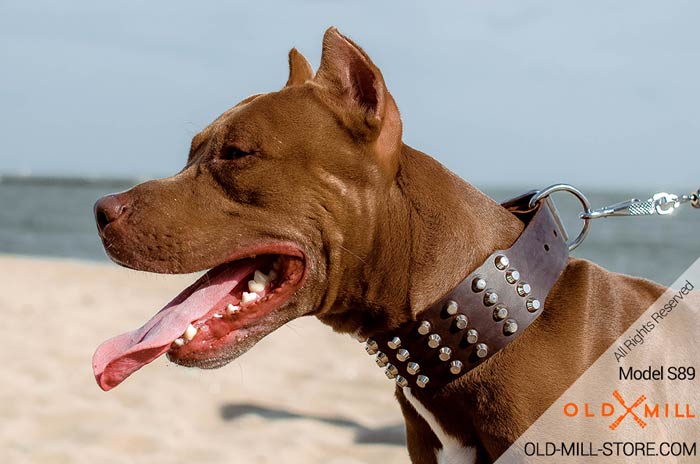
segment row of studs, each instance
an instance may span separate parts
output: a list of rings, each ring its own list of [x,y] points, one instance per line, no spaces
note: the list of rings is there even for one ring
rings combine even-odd
[[[495,321],[500,321],[508,318],[508,310],[504,305],[500,304],[494,308],[493,317]],[[504,322],[503,331],[505,335],[512,335],[516,333],[518,329],[517,321],[513,319],[509,319]],[[468,319],[466,315],[462,314],[457,314],[454,321],[455,327],[459,330],[464,330],[468,325]],[[446,312],[451,315],[455,315],[459,309],[458,305],[455,301],[451,300],[446,303],[445,308]],[[474,344],[478,339],[478,331],[472,328],[467,331],[466,339],[469,344]],[[432,327],[429,321],[422,321],[418,328],[418,332],[422,335],[428,334]],[[440,338],[438,334],[433,334],[428,338],[428,343],[431,348],[435,348],[440,342]],[[531,298],[528,302],[533,301],[532,305],[536,305],[539,309],[539,301]]]
[[[369,340],[366,347],[368,354],[377,354],[376,362],[378,366],[386,368],[385,373],[389,379],[395,378],[400,386],[407,386],[407,380],[398,374],[398,369],[388,361],[388,355],[378,350],[378,344],[373,340]],[[450,315],[456,315],[455,325],[460,331],[468,327],[468,319],[464,314],[457,315],[459,307],[456,301],[450,300],[446,305],[445,310]],[[386,343],[390,349],[398,349],[396,356],[399,361],[404,362],[408,360],[410,356],[408,350],[400,348],[401,344],[400,338],[396,336]],[[451,348],[444,346],[439,349],[439,359],[445,362],[450,360],[452,352]],[[438,348],[441,342],[440,334],[430,334],[427,343],[430,348]],[[484,358],[488,353],[488,346],[483,343],[478,343],[475,350],[477,357]],[[483,301],[487,306],[497,303],[498,297],[495,292],[487,292]],[[463,367],[461,360],[453,360],[450,366],[450,371],[455,375],[460,374]],[[478,331],[472,328],[467,331],[466,339],[468,343],[473,344],[478,341]],[[418,328],[419,335],[428,335],[431,329],[430,321],[422,321]],[[472,288],[477,292],[484,290],[486,286],[485,280],[476,278],[473,283]],[[411,362],[406,366],[409,374],[416,375],[421,367],[415,362]],[[424,388],[429,381],[429,377],[420,374],[416,379],[417,386]],[[505,268],[508,264],[508,258],[500,254],[496,259],[496,266]],[[511,328],[513,323],[517,331],[517,323],[511,319],[512,324],[507,325]],[[520,275],[515,271],[517,279]]]
[[[389,359],[387,355],[379,350],[378,342],[372,340],[367,341],[366,349],[369,354],[377,354],[376,362],[379,367],[385,367],[385,373],[388,378],[395,379],[400,386],[406,386],[409,382],[403,377],[398,374],[398,369],[393,364],[389,363]],[[401,341],[399,337],[394,337],[387,342],[387,346],[392,349],[397,349],[396,358],[402,362],[406,362],[410,358],[410,354],[408,350],[401,348]],[[438,356],[440,360],[446,362],[450,360],[452,353],[452,348],[443,345],[438,352]],[[450,372],[455,375],[460,374],[463,368],[463,363],[458,360],[453,360],[450,364]],[[432,348],[438,348],[442,338],[437,334],[431,334],[428,339],[428,345]],[[476,344],[476,355],[482,358],[488,354],[488,347],[483,343]],[[412,375],[418,374],[421,366],[415,362],[409,362],[407,366],[407,372]],[[416,379],[416,384],[423,389],[429,381],[429,377],[425,375],[419,375]],[[468,340],[472,343],[476,343],[478,335],[475,329],[470,329],[474,332],[468,333]],[[426,326],[422,325],[424,331]]]
[[[404,387],[408,385],[408,379],[398,374],[398,368],[389,362],[388,356],[384,353],[378,350],[378,344],[375,340],[369,339],[366,345],[366,351],[370,354],[376,354],[376,364],[380,367],[384,367],[386,376],[390,379],[395,379],[399,386]],[[425,388],[429,381],[429,377],[422,374],[418,375],[420,370],[420,365],[416,362],[410,361],[405,368],[410,375],[417,375],[415,384],[421,388]],[[453,360],[450,364],[450,372],[456,376],[463,370],[463,363],[458,360]],[[439,356],[442,361],[448,361],[451,355],[451,349],[448,347],[442,347],[439,352]],[[408,360],[410,355],[406,349],[399,349],[396,356],[398,360],[404,362]],[[396,340],[391,341],[396,347]]]
[[[408,386],[408,380],[404,377],[398,374],[398,369],[393,364],[389,363],[389,359],[386,354],[378,350],[379,346],[375,340],[357,336],[355,338],[360,342],[366,342],[365,348],[368,354],[372,355],[376,354],[376,364],[380,367],[385,367],[385,375],[390,379],[394,379],[399,386],[404,387]],[[455,375],[460,373],[463,367],[462,361],[457,360],[451,361],[450,370]],[[417,375],[421,367],[417,362],[409,362],[407,365],[407,372],[412,375]],[[421,388],[425,388],[429,381],[429,377],[421,374],[416,377],[416,384]],[[399,356],[406,356],[403,360],[408,360],[408,353],[405,349],[406,353],[397,354],[397,359],[401,360]],[[450,347],[442,347],[448,350]],[[444,355],[441,355],[441,359],[443,359]]]
[[[519,296],[526,297],[531,293],[531,286],[525,282],[520,282],[520,273],[515,269],[510,268],[505,273],[505,280],[509,283],[515,285],[516,283],[516,290]],[[476,294],[486,290],[487,282],[482,277],[475,277],[472,281],[472,289]],[[498,295],[492,290],[487,290],[484,296],[484,304],[487,306],[492,306],[498,302]],[[509,263],[508,258],[503,255],[498,255],[496,258],[496,267],[500,270],[506,270]]]
[[[524,298],[529,296],[532,290],[530,285],[525,282],[520,282],[520,273],[515,269],[507,267],[510,265],[509,259],[504,255],[497,255],[495,259],[495,264],[496,268],[503,271],[505,270],[505,278],[508,283],[512,284],[516,284],[516,291],[518,295]],[[532,298],[528,298],[526,301],[526,307],[529,312],[535,312],[540,309],[541,305],[538,299]],[[483,279],[476,277],[472,283],[472,287],[475,292],[479,292],[486,288],[486,283]],[[489,299],[492,301],[493,297]]]
[[[457,315],[459,307],[456,301],[449,300],[444,308],[449,315],[455,315],[455,326],[461,331],[468,326],[468,317],[462,314]],[[484,298],[484,304],[489,307],[498,303],[498,295],[493,291],[486,291]],[[504,333],[510,336],[518,330],[517,321],[510,319],[504,323]],[[495,260],[496,267],[500,270],[506,270],[510,262],[505,255],[498,255]],[[520,279],[519,271],[511,269],[506,272],[506,280],[513,285]],[[429,348],[438,348],[442,339],[439,334],[429,334],[428,339]],[[476,293],[486,289],[486,280],[477,277],[472,284],[472,288]],[[445,346],[439,349],[439,359],[446,362],[450,360],[452,352],[451,348]],[[482,342],[476,345],[475,352],[478,357],[483,358],[488,355],[488,346]],[[472,345],[478,341],[478,331],[473,328],[467,331],[466,341]],[[450,366],[450,372],[455,375],[461,374],[463,366],[462,361],[454,360]],[[422,321],[418,328],[419,335],[428,335],[432,326],[429,321]],[[527,296],[531,290],[530,286],[526,283],[520,283],[516,288],[521,297]],[[507,315],[507,310],[503,305],[499,305],[494,312],[494,320],[500,315],[502,321]],[[411,362],[407,365],[407,371],[413,375],[417,374],[420,368],[419,363]],[[407,360],[410,355],[408,351],[400,348],[397,354],[397,359],[402,362]],[[417,378],[418,387],[424,387],[430,379],[426,376],[422,375]],[[394,350],[400,346],[399,337],[395,337],[387,345]],[[396,374],[398,370],[390,364],[388,365],[394,369],[387,373],[388,377]],[[396,382],[400,384],[407,381],[398,375]],[[389,357],[383,356],[387,359],[382,361],[378,360],[378,364],[385,365]]]
[[[520,273],[515,269],[507,267],[510,265],[509,259],[504,255],[497,255],[494,261],[496,268],[505,272],[505,280],[511,284],[517,284],[516,291],[520,297],[527,297],[531,291],[531,287],[528,283],[520,282]],[[504,322],[503,331],[505,335],[512,335],[516,333],[518,329],[517,321],[513,319],[509,319]],[[508,309],[503,305],[497,305],[494,309],[493,317],[495,321],[505,320],[508,316]],[[485,290],[487,285],[486,281],[483,278],[477,277],[472,282],[472,290],[477,293]],[[498,302],[498,296],[495,292],[487,290],[484,296],[484,305],[491,306]],[[526,299],[526,307],[529,312],[534,312],[540,309],[541,305],[538,299],[531,298]]]
[[[378,350],[378,343],[373,340],[367,340],[366,351],[370,354],[377,354],[376,363],[381,367],[386,367],[385,373],[388,378],[396,380],[397,384],[403,387],[408,385],[408,380],[398,374],[398,369],[392,364],[388,362],[388,356]],[[495,259],[495,265],[500,270],[506,270],[505,277],[506,281],[512,284],[517,284],[516,291],[522,297],[527,297],[531,291],[530,285],[524,282],[517,282],[521,279],[519,272],[514,269],[508,269],[509,261],[505,255],[498,255]],[[399,361],[404,362],[409,359],[410,353],[405,349],[400,349],[401,341],[399,337],[394,337],[386,344],[392,349],[399,349],[396,356]],[[518,328],[517,322],[513,319],[507,319],[504,324],[504,332],[507,336],[517,332]],[[498,303],[498,295],[493,291],[486,291],[484,298],[484,304],[489,307]],[[498,305],[494,310],[494,320],[503,320],[508,316],[508,310],[502,305]],[[486,281],[478,277],[472,281],[472,288],[476,293],[486,290]],[[488,346],[484,343],[478,343],[475,348],[476,355],[482,359],[488,355]],[[439,334],[430,334],[428,338],[428,346],[432,348],[438,348],[442,339]],[[452,352],[451,348],[445,346],[439,349],[439,359],[446,362],[450,360]],[[468,322],[466,315],[459,314],[455,319],[455,325],[460,330],[466,329]],[[450,366],[450,370],[455,376],[462,372],[463,365],[460,360],[453,360]],[[531,313],[540,308],[540,303],[537,299],[529,298],[526,303],[527,308]],[[458,304],[450,299],[445,308],[448,314],[456,316],[458,309]],[[472,345],[478,341],[478,333],[476,329],[468,329],[466,339]],[[430,332],[431,326],[429,321],[423,321],[417,330],[422,335],[426,335]],[[417,374],[421,368],[417,362],[409,362],[406,371],[413,375]],[[429,381],[429,377],[420,374],[416,379],[416,384],[423,389]]]

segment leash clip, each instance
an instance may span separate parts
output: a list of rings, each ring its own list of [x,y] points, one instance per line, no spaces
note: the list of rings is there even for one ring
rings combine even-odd
[[[561,222],[553,202],[549,197],[552,193],[561,191],[570,193],[578,199],[581,204],[583,210],[578,217],[584,221],[583,227],[575,239],[566,243],[570,252],[580,245],[586,237],[589,230],[590,220],[607,217],[624,217],[658,215],[670,215],[683,204],[688,202],[695,208],[700,208],[700,189],[687,195],[680,195],[664,192],[660,192],[643,201],[635,198],[592,210],[588,200],[582,192],[568,184],[555,184],[538,191],[533,191],[508,202],[514,204],[521,200],[525,200],[529,197],[528,209],[535,209],[544,200],[546,205],[550,208],[555,219],[566,240],[566,232]]]
[[[683,203],[690,202],[693,207],[700,208],[699,192],[694,192],[688,195],[679,195],[664,192],[660,192],[655,194],[650,198],[644,201],[637,199],[632,199],[593,210],[584,211],[580,216],[583,219],[594,219],[606,217],[624,216],[629,217],[633,216],[664,215],[672,214]]]

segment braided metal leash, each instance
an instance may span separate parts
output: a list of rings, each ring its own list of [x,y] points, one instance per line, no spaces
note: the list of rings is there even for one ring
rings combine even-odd
[[[631,199],[593,210],[590,207],[588,200],[582,192],[568,184],[555,184],[537,192],[532,196],[529,207],[534,208],[541,200],[550,201],[549,197],[552,193],[560,191],[567,192],[575,196],[580,202],[583,208],[578,217],[584,221],[583,228],[577,237],[568,244],[570,251],[579,246],[585,238],[588,232],[590,220],[608,217],[623,217],[657,215],[668,215],[672,213],[680,206],[685,203],[689,203],[695,208],[700,209],[700,189],[689,194],[678,195],[664,192],[660,192],[653,195],[648,200]]]

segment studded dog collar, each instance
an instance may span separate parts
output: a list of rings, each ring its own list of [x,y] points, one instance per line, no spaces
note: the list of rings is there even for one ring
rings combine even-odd
[[[548,293],[567,265],[568,254],[565,233],[552,204],[547,200],[541,201],[534,209],[527,206],[534,192],[509,201],[502,205],[526,222],[526,227],[510,249],[494,251],[484,262],[453,289],[417,316],[417,320],[403,324],[394,331],[378,335],[366,341],[366,351],[371,355],[376,355],[376,364],[385,369],[386,375],[400,386],[433,389],[443,386],[475,368],[512,342],[541,314]]]

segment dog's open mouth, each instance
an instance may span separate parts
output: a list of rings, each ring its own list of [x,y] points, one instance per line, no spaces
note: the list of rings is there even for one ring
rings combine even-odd
[[[217,361],[215,354],[236,341],[237,334],[284,305],[302,284],[305,276],[305,261],[302,253],[294,247],[273,247],[257,248],[253,253],[213,268],[175,298],[139,329],[113,338],[100,345],[93,356],[93,370],[99,386],[105,391],[114,388],[137,370],[166,353],[172,361],[180,364],[204,367],[215,367],[226,363]]]

